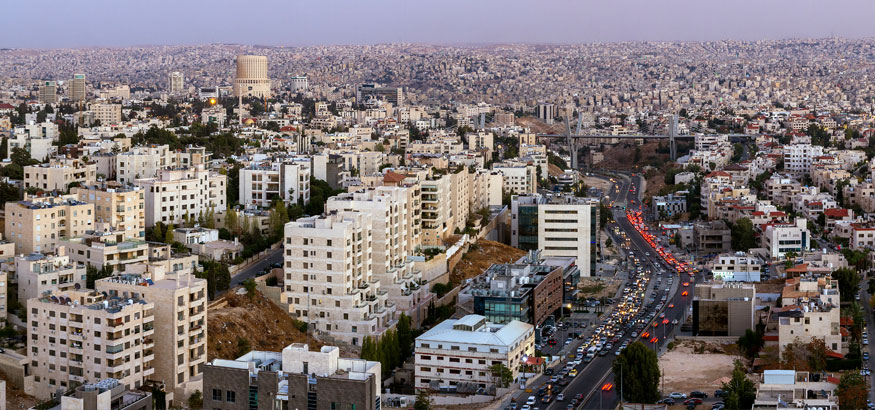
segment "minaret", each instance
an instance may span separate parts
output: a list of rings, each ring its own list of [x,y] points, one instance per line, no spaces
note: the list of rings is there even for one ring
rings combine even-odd
[[[238,103],[238,118],[239,124],[242,128],[243,124],[242,111],[242,94],[241,94],[237,97],[239,98]]]

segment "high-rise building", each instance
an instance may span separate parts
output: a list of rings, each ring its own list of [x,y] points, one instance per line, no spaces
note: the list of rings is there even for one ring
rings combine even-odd
[[[93,185],[85,185],[71,189],[71,194],[77,196],[79,200],[95,204],[95,230],[103,232],[110,232],[122,234],[122,240],[144,240],[145,232],[144,191],[138,187],[127,186],[112,182]]]
[[[170,84],[169,90],[171,94],[179,94],[184,92],[183,88],[184,86],[184,77],[182,73],[178,72],[171,72],[169,79],[169,86]]]
[[[211,209],[216,213],[221,213],[225,211],[227,176],[211,171],[206,170],[202,164],[194,167],[158,170],[158,177],[138,179],[134,181],[135,185],[143,188],[145,196],[145,215],[147,227],[153,226],[157,221],[166,224],[178,224],[184,220],[193,221]]]
[[[122,120],[122,104],[102,103],[96,103],[90,105],[90,110],[93,114],[93,118],[98,121],[104,126],[119,124]]]
[[[392,103],[395,107],[400,106],[404,104],[403,87],[383,87],[377,84],[371,83],[359,85],[356,90],[356,103],[364,103],[368,98],[372,96],[378,99],[383,99],[387,102]]]
[[[55,252],[57,246],[62,244],[60,240],[71,238],[82,235],[87,231],[93,230],[94,210],[94,205],[75,199],[75,194],[57,197],[25,198],[24,201],[6,202],[5,232],[9,240],[15,243],[16,253],[21,254],[29,254],[33,252]]]
[[[324,216],[306,217],[285,225],[284,246],[284,288],[283,298],[296,318],[309,324],[309,329],[330,334],[334,339],[360,346],[365,336],[378,337],[394,324],[396,307],[388,301],[388,296],[372,273],[373,267],[372,241],[377,240],[372,233],[372,220],[369,214],[360,212],[331,212]]]
[[[233,85],[233,92],[235,97],[245,96],[246,97],[269,98],[271,95],[271,81],[268,75],[268,60],[266,56],[246,55],[238,55],[236,63],[236,73]]]
[[[272,201],[275,197],[282,198],[285,202],[294,204],[301,200],[304,204],[309,203],[310,195],[311,163],[309,159],[303,160],[292,158],[279,158],[272,161],[259,163],[254,162],[248,167],[240,170],[239,177],[240,184],[239,189],[240,204],[248,205],[255,205],[267,208],[271,207]]]
[[[57,86],[55,81],[45,81],[40,84],[39,91],[39,101],[46,104],[53,104],[58,102],[57,95]]]
[[[555,109],[555,105],[551,103],[540,103],[537,108],[537,115],[539,119],[540,119],[548,124],[553,124],[556,111]]]
[[[70,99],[75,102],[80,102],[86,100],[86,82],[84,74],[74,74],[73,78],[70,85]]]

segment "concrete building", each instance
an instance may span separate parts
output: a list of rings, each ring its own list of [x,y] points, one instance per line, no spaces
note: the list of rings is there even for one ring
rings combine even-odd
[[[784,169],[789,173],[796,176],[809,175],[811,164],[814,158],[823,155],[823,146],[807,144],[798,144],[786,145],[783,147]]]
[[[266,56],[246,55],[238,55],[236,62],[236,72],[233,87],[233,95],[236,97],[249,97],[262,98],[266,99],[271,97],[271,81],[268,75],[268,60]]]
[[[76,102],[81,102],[85,101],[86,97],[86,79],[84,74],[74,74],[73,78],[70,83],[70,92],[69,97],[71,101]]]
[[[576,197],[568,195],[547,195],[533,194],[525,196],[513,196],[511,203],[511,246],[526,250],[540,249],[544,257],[575,257],[581,276],[592,276],[596,270],[599,237],[599,204],[597,199]]]
[[[131,184],[137,179],[155,177],[159,170],[175,166],[175,164],[168,145],[151,145],[147,146],[142,146],[132,147],[129,151],[120,153],[116,157],[116,168],[118,182],[122,184]]]
[[[810,234],[807,227],[807,220],[801,217],[796,219],[793,223],[768,224],[761,227],[763,229],[762,240],[762,245],[773,259],[783,259],[789,251],[799,255],[810,248]]]
[[[92,103],[89,110],[93,113],[93,118],[103,126],[120,124],[122,121],[122,104],[106,103]]]
[[[402,87],[384,87],[374,83],[367,83],[365,84],[360,84],[356,89],[356,102],[362,104],[366,102],[369,98],[373,98],[386,101],[397,107],[404,105],[404,96]]]
[[[445,175],[441,177],[426,179],[421,181],[422,220],[422,243],[425,245],[442,245],[445,238],[453,233],[454,221],[452,211],[452,203],[449,199],[452,187],[451,182],[451,178]]]
[[[94,215],[95,231],[121,233],[123,240],[145,240],[145,192],[140,187],[120,185],[114,182],[105,182],[99,184],[76,187],[71,190],[71,194],[83,202],[88,202],[94,204]]]
[[[380,240],[371,241],[372,266],[373,277],[380,282],[382,289],[388,292],[388,300],[395,305],[399,313],[403,312],[412,318],[414,324],[419,324],[427,315],[427,307],[434,297],[424,285],[422,274],[413,268],[414,262],[410,258],[421,243],[418,229],[420,209],[415,187],[378,186],[374,188],[340,195],[329,198],[326,204],[326,212],[367,212],[372,222],[372,235]]]
[[[388,301],[388,293],[373,275],[373,264],[372,241],[377,240],[372,233],[373,222],[368,214],[359,212],[332,212],[324,216],[302,218],[285,225],[284,248],[284,269],[285,277],[283,298],[296,318],[306,322],[317,332],[326,333],[339,340],[359,346],[365,336],[378,337],[395,323],[395,305]]]
[[[836,393],[839,376],[826,373],[803,372],[792,370],[764,370],[761,377],[757,377],[757,386],[756,397],[751,409],[758,410],[789,408],[796,408],[826,410],[839,410],[839,398]]]
[[[24,177],[23,181],[25,188],[33,187],[41,190],[50,191],[54,190],[64,193],[71,189],[71,185],[78,185],[91,184],[96,181],[97,173],[97,168],[95,164],[84,163],[78,159],[52,159],[49,163],[45,164],[24,166]]]
[[[816,338],[822,339],[825,343],[827,349],[837,353],[842,353],[843,348],[841,331],[840,296],[838,282],[827,277],[818,277],[807,276],[788,279],[781,294],[781,309],[773,313],[778,318],[778,342],[782,352],[787,345],[796,341],[807,343]]]
[[[695,284],[693,304],[693,335],[708,336],[741,336],[749,329],[755,329],[755,307],[756,295],[755,286],[751,284],[728,283],[724,284]]]
[[[27,302],[27,350],[31,363],[31,373],[33,377],[33,396],[42,399],[47,399],[78,384],[93,382],[107,378],[114,378],[129,389],[136,389],[143,385],[145,380],[152,379],[155,342],[153,338],[154,331],[153,304],[137,298],[125,299],[114,297],[104,297],[101,293],[93,291],[68,291],[63,293],[48,293]]]
[[[109,378],[76,387],[74,391],[61,396],[59,405],[48,410],[153,410],[153,398],[150,392],[135,390],[130,390],[116,379]]]
[[[762,268],[762,262],[758,257],[750,256],[743,252],[737,252],[735,253],[727,253],[719,255],[709,263],[714,279],[726,282],[758,282],[761,280]]]
[[[300,92],[308,90],[308,80],[307,76],[292,76],[289,80],[289,88],[291,92]]]
[[[140,179],[135,181],[135,185],[142,188],[145,195],[145,215],[147,228],[154,225],[157,221],[166,224],[178,224],[184,220],[193,221],[210,210],[216,214],[225,212],[227,206],[226,202],[227,176],[207,170],[201,165],[187,168],[167,169],[160,170],[157,177]]]
[[[686,202],[686,196],[679,194],[669,194],[664,196],[654,196],[652,199],[652,209],[653,215],[657,218],[666,218],[681,214],[686,212],[687,203]]]
[[[30,154],[30,158],[43,162],[56,153],[57,149],[52,143],[58,138],[57,133],[57,124],[43,124],[34,124],[22,127],[16,127],[12,136],[7,139],[7,158],[9,158],[16,148],[23,149]]]
[[[15,243],[15,253],[20,254],[29,254],[34,252],[53,253],[62,240],[79,236],[90,230],[94,230],[94,205],[80,201],[71,196],[29,198],[25,196],[25,201],[7,202],[5,208],[5,232],[8,240]]]
[[[96,290],[121,299],[139,297],[154,305],[154,339],[158,341],[161,348],[156,351],[153,364],[155,369],[154,379],[163,381],[168,392],[174,392],[176,398],[186,398],[196,390],[202,390],[202,371],[207,359],[207,296],[206,292],[207,280],[197,278],[187,270],[171,270],[159,264],[140,264],[130,266],[127,273],[96,281]]]
[[[16,280],[18,285],[18,300],[24,303],[47,292],[58,294],[71,290],[84,289],[86,284],[86,269],[85,265],[71,260],[65,253],[64,247],[59,247],[57,255],[45,255],[38,253],[32,253],[28,255],[16,255],[14,259]]]
[[[57,91],[57,85],[55,81],[45,81],[40,83],[39,88],[39,102],[46,104],[55,104],[58,102]]]
[[[695,224],[693,229],[694,233],[694,246],[696,251],[701,254],[714,254],[731,252],[731,231],[723,220],[715,220]]]
[[[147,261],[149,257],[149,244],[139,238],[127,240],[121,232],[109,232],[89,231],[80,236],[62,240],[59,244],[65,246],[71,259],[76,262],[99,269],[108,267],[123,273],[128,265]]]
[[[492,170],[499,172],[503,175],[503,186],[506,191],[518,195],[525,195],[537,192],[537,168],[534,164],[517,162],[506,162],[493,164]]]
[[[556,112],[555,105],[551,103],[539,103],[537,107],[537,117],[549,125],[552,125],[556,116]]]
[[[341,358],[339,348],[332,346],[324,346],[318,351],[311,351],[307,344],[291,344],[280,352],[252,351],[234,360],[216,359],[204,366],[204,409],[234,410],[245,408],[259,410],[293,409],[380,410],[383,406],[381,395],[381,366],[379,362],[348,358]]]
[[[169,91],[171,95],[176,95],[184,93],[184,75],[180,72],[171,72],[169,76]]]
[[[468,386],[470,391],[494,386],[495,379],[489,370],[490,365],[502,364],[511,370],[514,381],[518,379],[520,365],[530,356],[534,356],[534,329],[532,325],[515,320],[503,325],[488,323],[485,317],[471,314],[459,319],[449,319],[442,322],[417,338],[415,342],[415,387],[419,389],[428,388],[450,387],[455,386],[458,390]]]
[[[267,208],[271,206],[273,198],[278,197],[282,198],[285,203],[295,204],[300,201],[304,204],[309,203],[310,193],[311,165],[309,159],[301,160],[291,158],[259,163],[252,163],[249,167],[239,170],[239,202],[247,206],[252,205]]]

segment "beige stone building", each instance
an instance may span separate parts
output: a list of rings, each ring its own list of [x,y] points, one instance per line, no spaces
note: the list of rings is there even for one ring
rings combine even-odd
[[[166,270],[164,266],[144,264],[129,267],[129,271],[134,272],[103,279],[96,282],[96,290],[122,298],[139,297],[154,305],[155,339],[161,347],[156,353],[154,362],[155,372],[154,378],[164,381],[167,391],[174,392],[176,399],[184,399],[196,390],[202,390],[201,366],[207,361],[207,310],[206,280],[197,278],[191,273],[184,271],[177,273]]]
[[[360,346],[365,336],[378,337],[395,323],[395,305],[388,301],[388,293],[373,275],[372,241],[378,239],[373,237],[372,222],[368,214],[359,212],[332,212],[325,216],[302,218],[285,225],[284,246],[284,287],[283,298],[296,318],[308,323],[315,332],[327,334],[338,340]]]
[[[123,186],[114,182],[104,183],[73,188],[70,193],[74,195],[81,201],[94,204],[95,219],[95,231],[120,233],[125,240],[143,240],[145,236],[145,195],[143,189],[139,187]]]
[[[27,302],[27,354],[31,361],[30,370],[33,377],[33,390],[26,392],[40,399],[48,399],[60,390],[65,391],[79,384],[94,382],[107,378],[117,379],[131,390],[143,385],[145,380],[154,378],[154,305],[138,298],[105,297],[97,291],[68,291],[63,293],[42,295]]]
[[[271,81],[268,75],[268,60],[266,56],[246,55],[238,55],[236,63],[236,73],[233,85],[233,93],[235,97],[246,96],[244,97],[270,98],[271,94]]]
[[[28,166],[24,166],[24,177],[23,181],[25,188],[33,187],[43,190],[54,190],[66,193],[71,188],[71,184],[77,185],[82,184],[90,184],[96,182],[97,168],[96,164],[91,164],[85,163],[77,159],[52,159],[49,163],[45,164]]]
[[[150,145],[148,146],[142,146],[132,147],[129,151],[121,153],[116,156],[116,170],[118,182],[122,184],[129,184],[133,183],[135,179],[144,178],[148,178],[156,176],[159,170],[174,166],[170,149],[168,145]]]
[[[62,240],[61,244],[67,248],[71,259],[79,263],[99,269],[106,267],[111,267],[116,271],[125,271],[127,265],[148,261],[149,255],[149,246],[147,242],[137,239],[125,239],[121,232],[90,232],[78,237]]]
[[[788,344],[798,340],[806,344],[815,338],[823,339],[827,349],[841,354],[843,348],[840,324],[840,293],[837,281],[826,277],[805,276],[788,279],[781,294],[781,309],[773,314],[778,318],[778,338],[779,346],[783,350]]]
[[[100,124],[106,126],[120,124],[122,121],[122,104],[104,103],[95,103],[90,105],[90,111],[93,113],[94,119],[100,121]]]
[[[212,209],[214,213],[223,213],[226,209],[227,176],[207,170],[201,165],[187,168],[169,169],[160,170],[156,178],[137,179],[134,184],[143,189],[145,196],[145,210],[146,226],[152,226],[157,222],[162,222],[166,224],[179,224],[185,220],[194,221],[201,215]]]
[[[38,253],[34,253],[27,255],[18,255],[14,257],[15,269],[15,274],[18,286],[18,300],[24,303],[33,298],[37,298],[46,292],[58,293],[73,290],[84,289],[86,284],[86,269],[84,265],[71,260],[65,253],[65,249],[62,245],[58,250],[57,255],[45,255]]]
[[[15,253],[20,254],[27,254],[35,252],[48,253],[53,253],[64,238],[68,239],[82,235],[87,231],[94,229],[94,204],[80,201],[71,195],[57,197],[45,197],[29,198],[25,196],[25,201],[7,202],[5,209],[5,233],[8,240],[15,243]]]

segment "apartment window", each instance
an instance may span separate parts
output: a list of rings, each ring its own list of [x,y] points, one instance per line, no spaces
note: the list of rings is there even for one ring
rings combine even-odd
[[[230,403],[235,403],[236,401],[236,392],[232,391],[227,391],[226,394],[226,401]]]
[[[215,401],[222,401],[222,394],[221,390],[217,389],[213,389],[212,392],[212,399]]]
[[[339,410],[339,403],[335,402],[331,402],[330,405],[330,409],[333,410]]]

